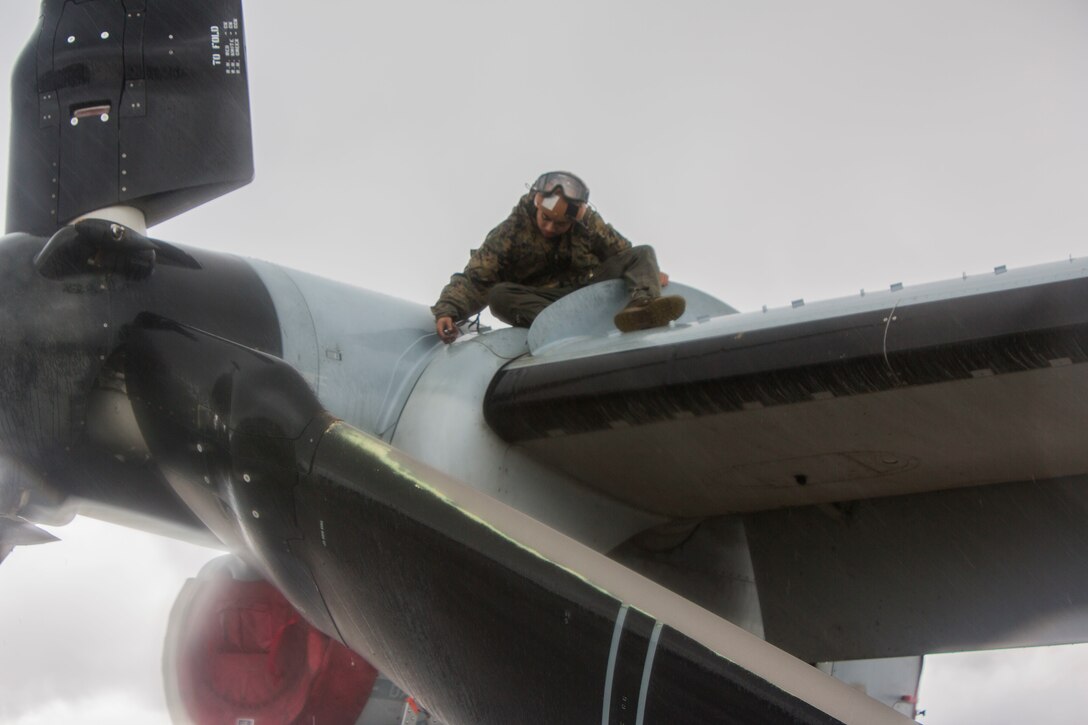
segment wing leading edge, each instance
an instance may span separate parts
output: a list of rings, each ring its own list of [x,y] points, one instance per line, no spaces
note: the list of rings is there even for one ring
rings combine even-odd
[[[1083,403],[1088,389],[1088,280],[1084,264],[1060,263],[977,281],[967,280],[789,310],[728,316],[627,340],[581,341],[512,363],[497,374],[485,399],[485,417],[499,436],[612,497],[670,516],[693,517],[872,498],[1007,481],[1056,478],[1088,472],[1088,452],[1079,435],[1088,420]]]

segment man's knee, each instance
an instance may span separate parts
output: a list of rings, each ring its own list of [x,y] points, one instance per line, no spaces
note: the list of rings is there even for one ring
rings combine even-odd
[[[657,262],[655,253],[653,247],[649,245],[637,245],[629,248],[617,253],[606,261],[606,265],[614,267],[618,270],[627,269],[635,265],[644,265],[648,263],[656,266]]]
[[[498,283],[491,288],[488,297],[488,305],[493,315],[498,319],[509,324],[515,324],[516,314],[515,308],[518,300],[518,295],[515,289],[516,285],[509,283]]]
[[[653,248],[648,245],[639,245],[624,250],[608,258],[597,271],[596,280],[604,280],[625,277],[656,277],[658,270],[656,258]]]
[[[550,301],[540,294],[540,290],[514,283],[498,283],[492,287],[488,297],[488,302],[492,315],[503,322],[518,327],[529,327],[537,315]]]
[[[652,246],[648,245],[638,245],[632,247],[629,251],[632,257],[638,260],[647,260],[656,265],[657,264],[656,255]]]
[[[565,288],[535,288],[513,283],[499,283],[492,287],[488,297],[488,303],[493,315],[500,320],[514,326],[529,327],[540,312],[556,300],[572,290]]]
[[[497,283],[491,289],[488,296],[488,304],[493,309],[497,307],[504,308],[508,306],[514,295],[513,289],[514,285],[507,283]]]

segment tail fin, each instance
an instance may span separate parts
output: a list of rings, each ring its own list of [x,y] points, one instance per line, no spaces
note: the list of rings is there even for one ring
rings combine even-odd
[[[241,0],[205,0],[181,3],[176,0],[43,0],[38,31],[19,57],[12,79],[13,91],[7,229],[46,236],[83,214],[115,205],[140,209],[151,226],[248,183],[254,174]]]

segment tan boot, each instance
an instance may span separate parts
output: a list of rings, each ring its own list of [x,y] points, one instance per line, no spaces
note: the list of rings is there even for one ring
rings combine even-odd
[[[682,315],[687,304],[682,296],[673,295],[654,298],[640,298],[634,299],[614,317],[614,324],[620,331],[627,332],[664,326]]]

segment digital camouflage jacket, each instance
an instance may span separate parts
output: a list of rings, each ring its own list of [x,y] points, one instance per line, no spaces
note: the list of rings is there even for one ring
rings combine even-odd
[[[508,218],[491,231],[480,248],[471,251],[469,262],[462,273],[454,274],[431,309],[436,318],[448,315],[457,320],[465,319],[486,307],[490,290],[498,282],[508,282],[543,288],[566,287],[578,288],[590,283],[594,272],[606,258],[631,247],[631,243],[602,219],[593,209],[588,209],[582,221],[575,223],[569,231],[557,237],[545,238],[535,223],[536,210],[530,194],[520,199]]]

